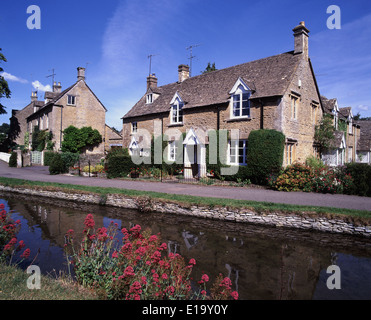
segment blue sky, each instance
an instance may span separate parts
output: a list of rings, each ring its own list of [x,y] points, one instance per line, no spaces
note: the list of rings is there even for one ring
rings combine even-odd
[[[177,81],[177,68],[179,64],[189,64],[187,47],[196,44],[201,45],[193,49],[194,54],[192,75],[197,75],[206,68],[208,62],[214,62],[219,69],[293,50],[294,42],[292,30],[302,20],[310,31],[309,52],[321,93],[329,98],[337,98],[341,107],[352,106],[354,114],[360,112],[362,116],[371,116],[371,2],[366,0],[338,1],[317,0],[313,1],[284,0],[280,1],[214,0],[112,0],[104,1],[38,0],[1,0],[0,27],[2,31],[0,47],[8,62],[2,63],[12,94],[10,99],[2,99],[2,104],[7,107],[8,114],[0,116],[0,123],[9,122],[11,109],[21,109],[29,103],[31,93],[37,85],[40,101],[45,96],[43,91],[52,83],[50,70],[55,69],[55,81],[61,82],[63,89],[76,82],[78,66],[86,67],[86,81],[108,110],[105,123],[118,129],[122,128],[121,118],[145,92],[149,66],[148,54],[155,54],[152,61],[152,71],[158,78],[158,86]],[[41,11],[41,30],[28,30],[26,22],[29,15],[26,11],[31,4],[38,5]],[[327,7],[334,4],[341,8],[341,30],[329,30],[326,23],[330,15],[326,13]]]

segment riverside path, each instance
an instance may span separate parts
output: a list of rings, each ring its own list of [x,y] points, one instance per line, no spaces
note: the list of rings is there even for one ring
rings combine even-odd
[[[103,187],[108,187],[146,191],[206,197],[210,197],[267,202],[300,205],[329,207],[371,211],[371,198],[347,195],[341,195],[323,194],[299,192],[283,192],[271,190],[251,188],[245,188],[222,186],[210,186],[180,183],[172,183],[150,182],[131,180],[127,180],[96,178],[62,175],[49,175],[48,167],[42,167],[38,166],[21,168],[10,168],[6,162],[0,161],[0,176],[4,177],[46,182]]]

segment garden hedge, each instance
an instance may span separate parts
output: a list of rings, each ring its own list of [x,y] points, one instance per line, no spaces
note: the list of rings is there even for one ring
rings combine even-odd
[[[278,173],[282,166],[284,150],[285,138],[284,134],[275,130],[265,129],[261,129],[259,130],[255,130],[251,132],[248,139],[247,162],[248,172],[245,173],[250,176],[251,182],[258,184],[267,184],[267,178],[269,174],[277,172]]]

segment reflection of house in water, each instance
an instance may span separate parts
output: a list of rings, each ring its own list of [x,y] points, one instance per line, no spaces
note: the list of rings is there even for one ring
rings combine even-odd
[[[198,241],[198,236],[195,235],[187,231],[183,231],[182,233],[182,237],[186,246],[187,249],[189,250],[196,245],[197,245]],[[200,235],[202,235],[201,233]]]

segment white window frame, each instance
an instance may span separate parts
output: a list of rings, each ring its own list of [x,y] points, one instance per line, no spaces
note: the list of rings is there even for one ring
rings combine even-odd
[[[71,105],[75,106],[76,104],[76,96],[74,95],[67,95],[67,105]]]
[[[168,145],[168,160],[171,161],[176,161],[177,152],[178,147],[176,141],[174,140],[175,141],[170,141]]]
[[[183,124],[183,121],[184,117],[182,109],[184,105],[184,103],[180,96],[176,93],[173,98],[171,102],[170,101],[171,106],[170,111],[170,123],[173,124]],[[175,111],[175,115],[174,113]]]
[[[228,147],[228,156],[229,164],[231,165],[235,165],[246,166],[247,164],[247,156],[248,140],[246,139],[241,139],[237,140],[229,140]],[[239,163],[239,160],[242,155],[243,161]],[[242,154],[240,156],[240,150],[242,150]],[[232,156],[234,159],[234,161],[232,161]],[[240,146],[240,143],[242,143],[242,146]],[[234,154],[231,153],[233,152]]]
[[[239,78],[229,93],[231,96],[230,118],[233,119],[250,118],[250,100],[251,90],[241,78]],[[243,115],[243,110],[245,109],[247,110],[247,114]],[[238,115],[235,114],[235,110],[238,110]],[[246,103],[246,108],[244,108],[244,103]]]
[[[150,104],[153,103],[153,93],[150,93],[146,95],[146,104]]]

